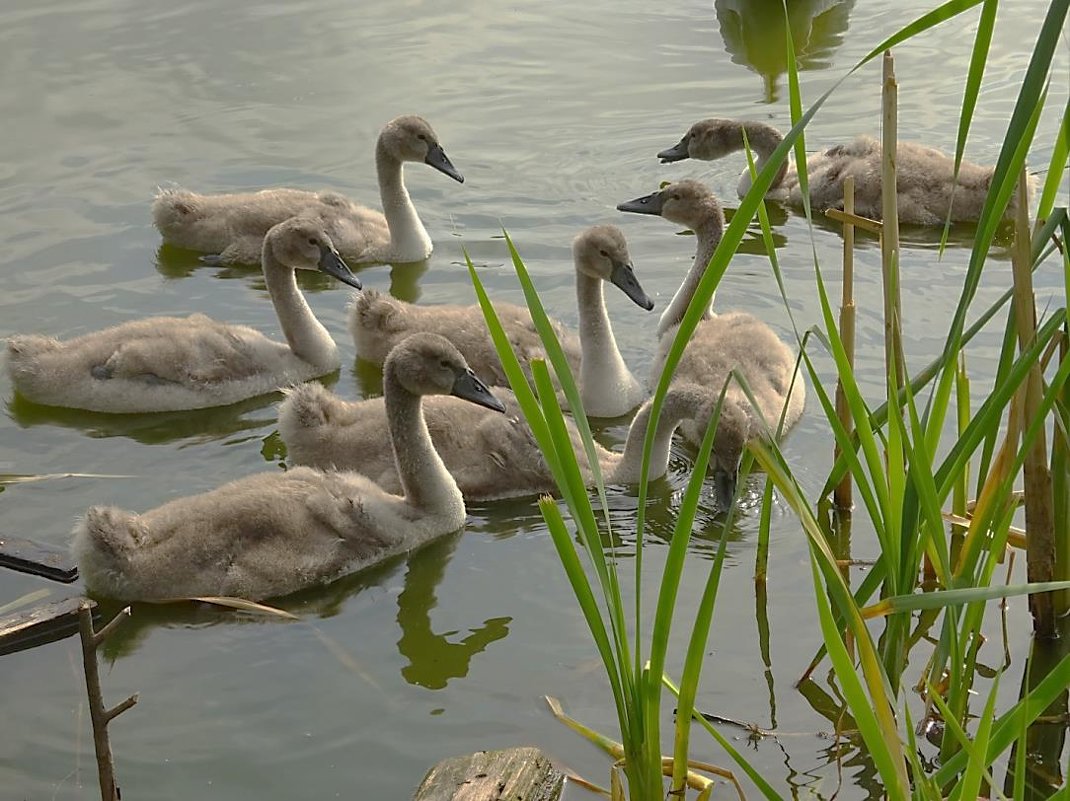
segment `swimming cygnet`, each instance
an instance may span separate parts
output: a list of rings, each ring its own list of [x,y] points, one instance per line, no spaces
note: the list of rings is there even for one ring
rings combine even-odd
[[[646,394],[640,382],[630,373],[619,351],[604,303],[603,282],[611,281],[642,309],[651,310],[653,305],[636,278],[624,236],[617,226],[599,225],[584,230],[573,242],[579,322],[578,335],[553,320],[554,329],[574,375],[578,375],[581,398],[587,415],[605,417],[624,415],[641,403]],[[449,338],[461,349],[477,371],[493,385],[509,385],[478,305],[443,305],[421,306],[408,303],[372,290],[355,293],[350,309],[349,324],[360,357],[379,364],[397,341],[414,331],[433,331]],[[508,303],[495,303],[495,309],[522,366],[533,359],[546,357],[542,342],[526,307]]]
[[[481,501],[557,492],[555,480],[512,392],[504,389],[496,391],[506,408],[506,415],[495,414],[449,397],[429,397],[424,404],[425,419],[436,449],[467,501]],[[320,468],[360,470],[389,491],[400,487],[398,472],[388,453],[388,422],[382,397],[353,402],[343,400],[318,383],[308,382],[286,391],[287,396],[279,409],[279,430],[291,462]],[[676,384],[667,396],[656,430],[648,478],[663,476],[667,468],[672,435],[682,421],[700,415],[709,401],[701,388]],[[650,406],[648,401],[635,415],[622,453],[609,451],[596,443],[596,454],[606,484],[630,484],[639,482],[643,442],[649,424]],[[577,427],[568,419],[568,430],[587,484],[595,482]]]
[[[914,142],[899,141],[896,150],[898,219],[902,224],[943,225],[950,205],[952,221],[977,221],[991,184],[994,167],[962,161],[956,179],[953,157],[936,149]],[[809,155],[806,161],[810,202],[816,210],[843,209],[843,182],[849,175],[855,178],[855,214],[877,220],[883,217],[881,190],[882,147],[878,139],[861,135],[852,142],[832,146]],[[766,122],[713,118],[694,123],[678,144],[657,154],[664,164],[685,159],[714,160],[744,148],[743,131],[755,156],[755,168],[759,172],[783,138],[779,131]],[[765,196],[799,209],[804,205],[796,165],[788,158]],[[752,186],[748,167],[741,173],[737,190],[742,198]],[[1005,217],[1012,218],[1016,207],[1016,197],[1012,195]],[[1035,177],[1030,177],[1030,187],[1035,187]]]
[[[316,220],[293,218],[273,227],[264,241],[262,260],[265,281],[287,342],[275,342],[251,327],[218,322],[198,313],[185,318],[155,317],[129,322],[64,341],[37,335],[16,335],[7,340],[7,367],[16,388],[25,398],[41,404],[115,413],[174,411],[226,405],[331,372],[340,366],[337,346],[323,325],[316,319],[297,285],[295,269],[318,269],[356,288],[361,286]]]
[[[386,362],[384,377],[385,407],[402,493],[389,493],[367,476],[354,472],[328,472],[306,467],[258,474],[233,481],[207,493],[173,500],[141,515],[102,505],[91,507],[74,528],[72,547],[88,590],[96,594],[132,601],[211,596],[235,596],[255,600],[279,596],[324,583],[409,551],[462,527],[466,514],[462,495],[434,448],[423,417],[420,401],[424,395],[450,394],[501,412],[504,407],[474,374],[454,345],[434,334],[417,334],[398,345]]]
[[[296,215],[316,217],[346,259],[352,264],[417,262],[426,259],[432,253],[432,243],[407,192],[403,177],[404,162],[423,162],[462,183],[464,179],[449,160],[430,125],[419,116],[409,115],[396,118],[384,126],[377,140],[375,158],[383,213],[356,203],[341,194],[281,188],[266,189],[259,192],[203,195],[183,190],[161,190],[155,198],[152,209],[153,221],[167,243],[212,255],[207,260],[222,264],[256,263],[264,235],[275,224]]]
[[[683,421],[680,434],[694,447],[700,444],[722,386],[734,369],[744,376],[763,418],[775,430],[783,412],[782,433],[788,431],[801,416],[805,399],[805,388],[801,374],[795,375],[795,357],[791,349],[762,321],[743,311],[714,314],[706,308],[673,375],[673,383],[702,386],[709,401],[703,415]],[[723,213],[715,195],[700,182],[689,180],[673,183],[654,193],[618,205],[618,210],[656,215],[693,229],[697,238],[696,255],[691,268],[660,321],[658,350],[649,380],[652,387],[657,384],[676,331],[725,229]],[[721,505],[728,505],[734,493],[739,462],[747,442],[768,432],[738,383],[734,380],[729,384],[718,423],[711,461]]]

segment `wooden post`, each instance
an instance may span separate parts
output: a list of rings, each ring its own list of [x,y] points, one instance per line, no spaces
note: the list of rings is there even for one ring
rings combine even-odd
[[[119,791],[115,782],[111,750],[107,727],[111,720],[137,703],[138,695],[134,694],[110,709],[105,708],[101,689],[96,652],[97,648],[130,614],[130,607],[126,607],[99,631],[94,631],[89,602],[85,601],[79,608],[79,627],[94,742],[102,801],[120,801]]]
[[[525,801],[558,801],[563,787],[563,775],[552,763],[549,757],[537,747],[523,747],[494,751],[485,751],[441,761],[429,771],[414,796],[414,801],[499,801],[517,799]]]
[[[853,295],[853,267],[854,225],[849,220],[854,214],[854,176],[848,176],[844,182],[844,212],[846,218],[843,229],[843,270],[842,293],[840,316],[840,335],[846,354],[848,363],[853,371],[855,344],[855,307]],[[846,471],[843,478],[834,490],[834,501],[838,512],[849,512],[853,505],[851,472]],[[842,385],[842,381],[838,381],[835,397],[837,416],[849,435],[853,429],[852,418]],[[834,450],[834,459],[839,459],[841,448],[837,445]]]

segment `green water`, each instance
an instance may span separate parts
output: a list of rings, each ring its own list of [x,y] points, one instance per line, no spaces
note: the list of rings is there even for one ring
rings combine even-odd
[[[161,247],[147,210],[158,184],[216,191],[279,185],[335,189],[377,206],[372,150],[379,126],[397,114],[417,112],[430,120],[466,181],[463,187],[417,164],[406,171],[407,184],[437,248],[426,266],[365,268],[363,283],[420,302],[472,302],[461,247],[471,252],[494,299],[520,301],[500,233],[508,228],[554,315],[575,325],[570,239],[586,225],[613,221],[626,231],[640,281],[662,309],[691,261],[693,243],[662,220],[618,214],[613,206],[677,177],[701,177],[732,206],[740,160],[660,166],[653,154],[676,142],[693,120],[714,115],[788,121],[777,1],[664,4],[625,2],[315,2],[247,4],[7,0],[0,9],[0,333],[39,332],[67,337],[143,315],[200,312],[279,334],[258,272],[201,266],[194,254]],[[431,764],[449,755],[519,744],[541,745],[570,769],[605,784],[609,761],[550,718],[540,697],[555,694],[571,714],[608,733],[616,724],[595,651],[532,501],[473,506],[467,529],[401,561],[285,602],[302,620],[283,622],[206,609],[141,607],[104,653],[103,682],[110,703],[138,691],[142,701],[111,726],[119,781],[129,799],[407,798]],[[94,502],[141,510],[255,471],[279,469],[274,397],[192,414],[119,417],[37,407],[15,398],[6,375],[0,376],[0,474],[101,473],[123,478],[71,478],[9,485],[0,492],[0,532],[65,545],[75,517]],[[732,534],[698,705],[707,710],[782,732],[747,753],[777,789],[815,797],[861,798],[874,791],[874,770],[858,753],[827,740],[830,688],[823,669],[804,693],[793,687],[819,644],[804,535],[783,504],[775,505],[767,610],[757,605],[752,578],[759,505],[752,497]],[[70,640],[1,658],[0,796],[15,799],[92,799],[98,794],[78,651]],[[900,136],[952,150],[975,18],[970,15],[898,49]],[[922,0],[894,3],[790,2],[806,97],[812,101],[873,45],[930,5]],[[907,229],[902,268],[908,359],[918,368],[940,349],[966,266],[969,228],[958,229],[941,261],[936,233]],[[1036,2],[1004,1],[967,157],[994,162],[1032,43]],[[717,293],[720,308],[746,308],[787,336],[791,327],[754,232]],[[878,65],[850,79],[807,130],[811,147],[879,129]],[[884,383],[878,249],[866,239],[857,253],[859,379],[874,396]],[[793,313],[801,329],[819,322],[807,223],[773,209],[775,234]],[[347,292],[335,282],[305,282],[311,306],[343,347],[343,366],[333,388],[349,398],[377,390],[378,376],[358,362],[343,322]],[[807,490],[816,492],[829,468],[832,440],[812,398],[784,450]],[[646,552],[642,593],[649,609],[687,462],[680,453],[652,495],[652,545]],[[652,361],[656,319],[611,290],[608,301],[623,354],[640,376]],[[679,620],[688,621],[720,529],[707,506],[687,569]],[[1021,600],[1009,608],[1013,662],[1003,682],[1009,700],[1020,678],[1029,625]],[[41,588],[55,600],[74,590],[7,571],[0,573],[0,605]],[[633,496],[611,493],[622,560],[631,560]],[[989,383],[998,339],[994,332],[970,351],[977,393]],[[999,250],[987,266],[977,309],[1007,286],[1010,264]],[[812,238],[822,264],[834,275],[842,244],[834,228],[819,225]],[[1061,291],[1060,272],[1054,265],[1037,272],[1039,307]],[[1031,164],[1046,165],[1057,118],[1044,116]],[[1001,665],[998,613],[993,607],[982,662]],[[1054,73],[1052,110],[1066,100],[1066,48]],[[873,557],[874,537],[859,523],[854,555]],[[728,764],[704,735],[697,734],[696,757]],[[678,675],[684,641],[680,625],[668,670]],[[622,442],[624,427],[599,434],[608,443]]]

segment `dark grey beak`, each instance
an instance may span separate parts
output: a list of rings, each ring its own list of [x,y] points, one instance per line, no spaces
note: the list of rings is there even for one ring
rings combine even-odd
[[[627,295],[637,305],[648,311],[654,308],[654,302],[646,295],[634,273],[632,265],[614,261],[610,281]]]
[[[455,380],[451,394],[458,397],[496,411],[505,413],[506,409],[504,405],[475,374],[472,370],[468,369]]]
[[[736,472],[717,468],[714,473],[713,477],[715,497],[719,510],[726,512],[732,508],[735,498],[737,483],[737,477]]]
[[[657,156],[663,164],[675,162],[689,158],[689,135],[685,135],[681,141],[671,148],[660,151]]]
[[[460,183],[464,183],[464,177],[453,165],[445,153],[440,144],[436,143],[429,147],[428,153],[425,159],[425,163],[442,172]]]
[[[318,263],[319,270],[334,277],[353,288],[362,289],[362,284],[338,253],[332,248],[321,245],[321,257]]]
[[[618,204],[616,208],[620,211],[657,215],[661,214],[663,203],[662,192],[658,191],[645,196]]]

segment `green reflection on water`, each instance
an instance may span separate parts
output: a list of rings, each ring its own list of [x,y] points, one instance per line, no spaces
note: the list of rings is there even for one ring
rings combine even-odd
[[[765,102],[772,103],[779,99],[779,78],[787,69],[784,9],[781,0],[716,0],[714,6],[724,44],[734,63],[746,65],[762,76]],[[854,0],[788,0],[786,4],[793,45],[800,70],[827,68],[831,62],[833,53],[842,42],[847,29]]]

